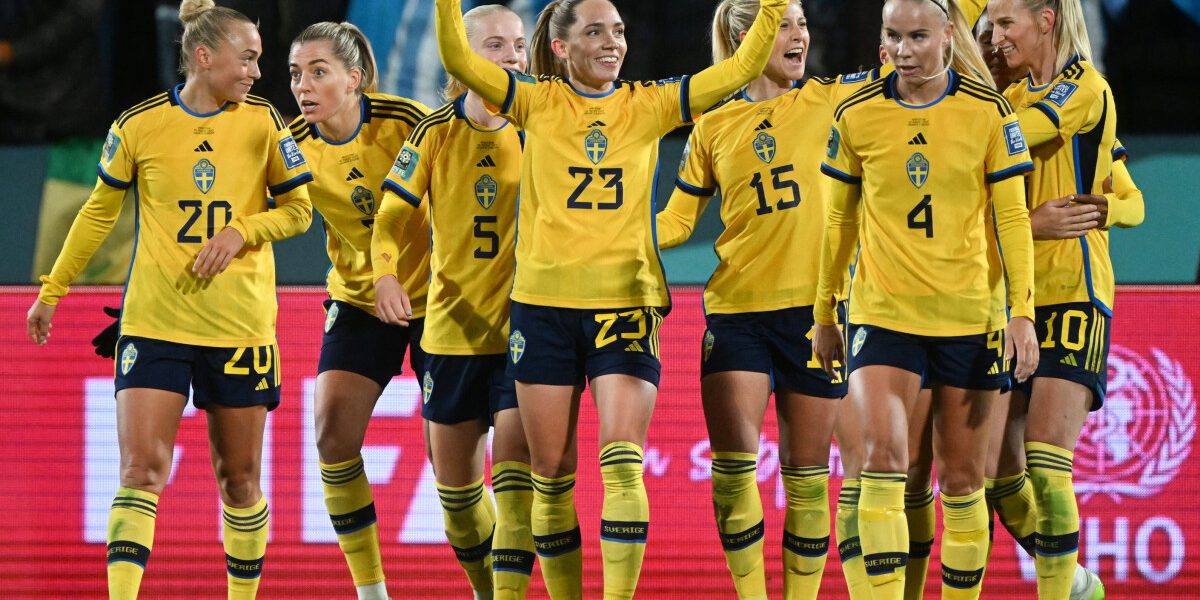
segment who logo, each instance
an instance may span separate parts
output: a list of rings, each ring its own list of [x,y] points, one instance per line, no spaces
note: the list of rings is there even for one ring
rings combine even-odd
[[[1114,344],[1109,355],[1109,385],[1104,407],[1092,415],[1084,426],[1075,454],[1076,490],[1084,503],[1096,495],[1104,495],[1118,504],[1125,498],[1143,499],[1157,495],[1174,479],[1190,454],[1196,431],[1196,410],[1192,383],[1177,360],[1157,348],[1151,348],[1149,357]]]

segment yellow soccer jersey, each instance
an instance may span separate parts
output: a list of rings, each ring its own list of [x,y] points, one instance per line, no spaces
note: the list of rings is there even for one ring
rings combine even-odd
[[[1104,183],[1110,175],[1116,138],[1116,108],[1111,89],[1101,74],[1088,62],[1077,58],[1067,64],[1055,79],[1044,86],[1036,87],[1028,77],[1010,86],[1005,94],[1023,122],[1032,121],[1031,130],[1051,122],[1053,129],[1050,136],[1030,136],[1030,152],[1036,169],[1028,181],[1028,200],[1031,211],[1047,201],[1075,194],[1104,194]],[[1115,281],[1110,255],[1107,229],[1098,228],[1077,239],[1035,241],[1035,275],[1038,306],[1073,302],[1091,302],[1110,316],[1115,293]]]
[[[214,112],[199,115],[182,104],[178,95],[182,85],[129,109],[112,124],[97,171],[101,182],[74,225],[52,273],[43,279],[42,300],[53,303],[66,292],[66,287],[87,262],[120,210],[120,202],[97,200],[121,196],[105,193],[104,187],[135,189],[137,220],[135,251],[123,301],[121,333],[187,344],[218,347],[240,347],[274,344],[276,315],[275,274],[271,242],[304,232],[311,222],[311,206],[305,184],[313,179],[302,153],[276,110],[265,100],[252,96],[242,103],[228,103]],[[203,244],[227,226],[239,230],[247,244],[224,272],[208,280],[197,278],[190,270]],[[275,198],[278,208],[268,211],[268,193]]]
[[[949,84],[943,97],[925,106],[909,106],[895,96],[895,74],[867,86],[838,105],[822,171],[845,184],[861,187],[861,211],[858,260],[850,297],[850,321],[919,335],[948,336],[975,334],[1002,329],[1007,322],[1005,301],[995,295],[994,268],[989,268],[989,237],[994,231],[985,218],[994,205],[1008,271],[1013,316],[1032,316],[1032,282],[1028,267],[1031,249],[1028,218],[1017,183],[1013,195],[1000,198],[994,195],[999,184],[1033,168],[1017,118],[1002,95],[951,70]],[[837,288],[837,275],[822,272],[819,322],[829,323],[827,293]],[[831,207],[829,233],[835,228],[835,207]],[[847,255],[854,253],[851,247],[839,249]]]
[[[510,90],[500,113],[528,133],[522,165],[515,282],[511,299],[531,304],[572,308],[607,308],[637,306],[668,306],[669,296],[655,237],[655,184],[658,168],[658,149],[660,136],[692,120],[688,100],[688,78],[648,82],[616,81],[610,93],[594,96],[579,93],[565,80],[555,77],[534,77],[510,72]]]
[[[504,354],[507,350],[509,293],[512,288],[517,199],[519,191],[522,136],[510,123],[492,131],[483,129],[467,118],[463,105],[465,94],[424,119],[403,147],[408,157],[402,156],[384,182],[389,203],[397,197],[417,208],[428,197],[428,210],[415,211],[428,216],[432,226],[431,280],[422,347],[428,353],[455,355]]]
[[[322,136],[319,125],[310,125],[301,117],[292,123],[291,129],[314,173],[314,182],[308,186],[314,207],[320,212],[324,220],[327,251],[332,265],[327,275],[328,292],[332,299],[349,303],[371,314],[375,314],[370,244],[383,179],[413,128],[430,110],[414,100],[382,94],[364,94],[361,100],[362,121],[359,129],[348,141],[332,142]],[[418,217],[406,224],[401,237],[403,243],[398,256],[399,272],[408,277],[403,280],[412,302],[414,318],[424,315],[428,277],[429,231],[427,217]]]
[[[721,220],[725,227],[714,247],[720,262],[705,288],[704,305],[706,313],[734,313],[769,311],[814,304],[819,266],[819,253],[829,180],[818,172],[833,108],[829,101],[834,81],[813,78],[800,87],[770,100],[755,102],[744,93],[700,118],[688,141],[676,184],[680,191],[706,198],[721,191]]]

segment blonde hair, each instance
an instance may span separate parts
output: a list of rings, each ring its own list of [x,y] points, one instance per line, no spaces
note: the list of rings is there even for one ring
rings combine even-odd
[[[1079,0],[1021,0],[1021,4],[1029,11],[1035,15],[1042,10],[1047,8],[1053,11],[1056,16],[1053,30],[1055,47],[1057,52],[1056,63],[1056,70],[1061,71],[1076,53],[1084,60],[1091,62],[1092,48],[1086,26],[1085,17]]]
[[[314,41],[327,41],[331,43],[333,54],[347,70],[359,70],[361,77],[356,93],[360,94],[376,92],[378,82],[378,70],[370,42],[359,28],[348,22],[337,23],[331,22],[319,22],[306,27],[294,40],[292,46]]]
[[[722,0],[718,5],[714,14],[712,24],[712,58],[714,64],[730,58],[735,53],[741,42],[740,37],[741,33],[749,30],[757,16],[760,6],[759,0]],[[801,0],[791,0],[791,3],[802,7]]]
[[[552,39],[565,39],[570,28],[577,20],[577,6],[586,0],[555,0],[546,5],[539,15],[530,45],[530,69],[533,74],[564,77],[568,75],[566,64],[552,51]]]
[[[243,22],[254,25],[252,21],[239,11],[225,7],[216,7],[214,0],[182,0],[179,10],[179,17],[184,26],[181,42],[180,72],[186,76],[192,71],[195,51],[198,47],[203,46],[214,50],[219,48],[225,39],[227,25],[232,22]]]
[[[483,20],[497,14],[510,14],[519,18],[516,12],[504,5],[498,4],[481,5],[466,12],[462,17],[468,40],[472,40],[478,32],[479,27]],[[452,76],[448,75],[447,81],[440,93],[445,101],[450,101],[468,91],[467,86]]]
[[[937,7],[949,23],[954,24],[953,33],[943,57],[946,69],[953,69],[961,75],[971,78],[984,85],[994,88],[995,86],[986,63],[974,38],[973,29],[968,22],[957,0],[909,0],[922,3],[927,2]],[[937,77],[940,73],[929,77]],[[890,3],[896,0],[886,0]]]

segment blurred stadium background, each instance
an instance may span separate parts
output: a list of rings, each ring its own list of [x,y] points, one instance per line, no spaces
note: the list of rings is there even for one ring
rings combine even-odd
[[[85,288],[82,284],[123,284],[133,242],[133,210],[129,209],[60,310],[51,347],[33,350],[22,325],[37,276],[48,271],[75,215],[95,183],[95,165],[107,126],[120,111],[178,82],[178,3],[149,0],[0,0],[0,168],[6,187],[0,244],[0,344],[7,350],[0,364],[0,445],[15,466],[0,475],[0,497],[17,509],[14,528],[0,547],[9,558],[0,569],[0,594],[7,598],[46,597],[47,590],[83,597],[102,597],[104,521],[115,485],[115,434],[111,420],[111,365],[92,356],[87,340],[105,324],[98,307],[119,303],[119,287]],[[1200,288],[1185,285],[1200,282],[1200,220],[1195,211],[1200,183],[1200,0],[1084,0],[1100,67],[1108,76],[1119,106],[1119,135],[1130,152],[1129,168],[1146,198],[1146,223],[1133,230],[1112,230],[1113,259],[1121,288],[1114,326],[1109,405],[1089,423],[1076,463],[1082,466],[1083,549],[1079,558],[1105,577],[1112,597],[1194,597],[1200,582],[1200,521],[1190,494],[1200,476],[1194,457],[1196,413],[1192,382],[1200,373]],[[706,442],[698,404],[698,349],[702,327],[698,289],[717,262],[711,246],[722,226],[712,206],[689,244],[664,254],[676,306],[664,329],[665,376],[646,462],[656,527],[641,587],[643,598],[732,598],[709,511]],[[271,416],[263,476],[275,517],[261,597],[346,597],[351,588],[315,485],[311,416],[312,384],[320,338],[320,287],[281,290],[280,336],[286,381],[284,405]],[[389,386],[368,442],[393,598],[461,597],[467,586],[441,536],[441,517],[424,462],[419,420],[413,415],[420,389],[408,374]],[[441,74],[432,27],[433,0],[218,0],[260,21],[264,44],[263,76],[253,92],[269,98],[285,116],[297,113],[285,76],[289,42],[303,27],[318,20],[352,20],[374,43],[384,90],[437,106]],[[218,597],[223,592],[215,492],[209,473],[202,419],[188,415],[181,430],[175,481],[163,499],[158,539],[143,598]],[[628,24],[630,51],[622,74],[628,79],[652,79],[693,72],[709,64],[708,29],[715,0],[614,0]],[[872,66],[876,57],[880,0],[805,0],[813,38],[808,73],[831,76]],[[319,219],[306,235],[275,246],[280,285],[320,286],[328,265]],[[599,562],[594,542],[599,503],[593,452],[594,422],[586,409],[581,441],[580,516],[588,546],[589,590],[597,591]],[[985,592],[1032,597],[1032,565],[1000,534]],[[683,129],[663,139],[663,164],[675,165],[688,132]],[[777,561],[781,509],[768,507],[769,560]],[[843,597],[836,553],[831,555],[824,588],[830,597]],[[511,0],[510,5],[527,18],[527,32],[544,0]],[[777,473],[763,468],[763,499],[778,499]],[[669,197],[674,178],[659,181],[659,202]]]

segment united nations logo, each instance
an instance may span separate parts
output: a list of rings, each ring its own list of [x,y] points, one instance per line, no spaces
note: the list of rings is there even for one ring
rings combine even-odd
[[[338,316],[339,310],[338,304],[332,301],[327,311],[324,327],[324,331],[327,333],[331,330],[335,323]]]
[[[372,191],[362,186],[356,186],[351,194],[351,202],[361,213],[368,216],[374,214],[374,196]]]
[[[423,379],[422,388],[423,400],[426,405],[430,400],[434,385],[434,381],[431,373],[427,371],[424,375]]]
[[[584,144],[585,151],[590,161],[594,164],[598,164],[604,157],[607,151],[608,139],[599,129],[594,129],[585,137]]]
[[[511,359],[514,364],[518,363],[522,357],[525,350],[526,340],[519,330],[514,330],[509,337],[509,351]]]
[[[1195,435],[1196,413],[1192,383],[1185,373],[1181,364],[1157,348],[1150,348],[1151,359],[1129,349],[1114,345],[1111,349],[1108,366],[1109,383],[1103,410],[1092,413],[1082,430],[1074,458],[1076,491],[1084,502],[1096,495],[1103,495],[1118,503],[1122,497],[1147,498],[1156,495],[1177,476],[1182,465],[1188,458]]]
[[[702,357],[702,362],[707,362],[715,343],[715,337],[710,330],[706,330],[703,340]]]
[[[776,139],[765,131],[760,131],[753,141],[753,148],[757,157],[765,163],[770,164],[776,153]]]
[[[207,159],[202,159],[193,166],[192,172],[194,183],[201,192],[205,194],[210,191],[215,183],[216,167]]]
[[[927,158],[918,152],[912,155],[908,160],[906,164],[906,169],[907,175],[910,181],[916,188],[920,189],[928,179],[930,172],[930,164]]]
[[[134,343],[130,342],[124,349],[121,354],[120,367],[122,375],[127,375],[135,364],[138,355],[138,351]]]
[[[480,205],[486,210],[491,208],[497,198],[498,190],[498,184],[496,180],[488,174],[483,174],[475,184],[475,192],[476,198]]]
[[[852,356],[857,356],[863,345],[867,336],[867,331],[865,327],[859,327],[855,335],[852,343],[851,352]]]

